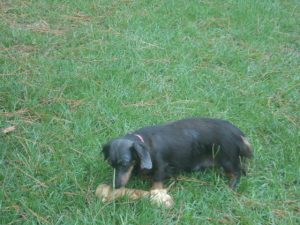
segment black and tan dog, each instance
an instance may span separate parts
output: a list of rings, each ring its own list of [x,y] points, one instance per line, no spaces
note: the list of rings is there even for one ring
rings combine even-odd
[[[241,163],[243,158],[250,158],[252,155],[252,150],[250,145],[242,131],[228,121],[216,119],[202,118],[191,118],[173,122],[163,125],[151,126],[139,129],[134,132],[113,140],[103,146],[104,157],[116,171],[115,184],[117,189],[126,185],[133,171],[145,173],[153,179],[153,188],[158,189],[163,188],[163,181],[181,171],[196,171],[215,166],[221,166],[230,178],[229,186],[234,189],[239,181],[241,175],[246,173]]]

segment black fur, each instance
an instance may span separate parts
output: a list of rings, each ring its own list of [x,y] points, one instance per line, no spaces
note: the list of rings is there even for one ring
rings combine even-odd
[[[131,174],[132,169],[145,171],[152,177],[154,182],[161,182],[181,171],[196,171],[214,166],[221,166],[224,170],[226,174],[230,176],[230,187],[235,188],[244,170],[241,164],[243,158],[250,158],[252,155],[252,150],[250,145],[242,131],[231,123],[220,119],[198,118],[192,118],[173,122],[163,125],[145,127],[135,131],[120,138],[115,139],[104,145],[103,149],[104,157],[116,170],[116,178],[115,182],[117,188],[125,186]]]

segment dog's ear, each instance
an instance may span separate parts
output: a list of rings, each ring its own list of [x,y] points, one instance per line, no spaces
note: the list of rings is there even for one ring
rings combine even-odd
[[[106,160],[110,157],[109,156],[110,143],[106,143],[106,144],[102,146],[102,152],[104,156],[105,161]]]
[[[137,154],[140,160],[140,165],[142,169],[152,169],[152,162],[149,151],[148,152],[147,146],[141,143],[136,143],[136,141],[133,145],[133,148],[134,150]]]

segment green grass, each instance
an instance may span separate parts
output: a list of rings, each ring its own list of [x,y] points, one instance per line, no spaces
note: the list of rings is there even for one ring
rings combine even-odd
[[[0,134],[0,224],[264,224],[300,224],[300,156],[299,152],[300,94],[300,5],[298,0],[245,0],[137,1],[133,0],[57,1],[26,1],[9,0],[0,2],[0,129],[17,126],[16,130],[6,134]],[[224,178],[215,171],[185,175],[208,183],[208,185],[187,181],[176,182],[170,192],[175,201],[175,207],[168,209],[152,206],[147,199],[133,202],[125,199],[109,204],[104,204],[93,196],[98,184],[112,181],[112,171],[100,154],[101,145],[110,139],[147,125],[160,123],[191,116],[206,116],[227,119],[239,126],[249,137],[254,147],[255,157],[250,163],[248,176],[242,178],[237,194],[230,191]],[[151,185],[138,179],[133,179],[128,186],[146,189]]]

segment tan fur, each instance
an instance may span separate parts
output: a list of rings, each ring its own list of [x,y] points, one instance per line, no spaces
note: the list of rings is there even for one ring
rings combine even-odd
[[[126,175],[125,173],[122,177],[122,182],[123,184],[127,184],[128,181],[131,175],[132,171],[134,167],[134,165],[132,165],[126,173]]]

